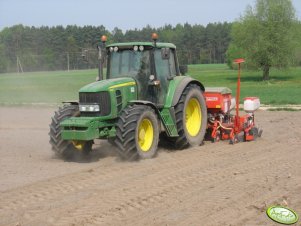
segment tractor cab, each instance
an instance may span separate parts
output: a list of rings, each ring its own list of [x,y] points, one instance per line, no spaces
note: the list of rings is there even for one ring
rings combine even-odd
[[[178,69],[176,54],[176,49],[175,45],[168,43],[134,42],[132,43],[118,43],[106,46],[107,62],[107,72],[106,79],[110,79],[126,77],[131,77],[136,81],[138,90],[138,99],[152,102],[159,106],[163,106],[169,83],[174,77],[180,75]]]

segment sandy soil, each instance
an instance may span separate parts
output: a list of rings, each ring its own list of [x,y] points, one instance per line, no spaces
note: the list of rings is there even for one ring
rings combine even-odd
[[[254,142],[242,143],[230,145],[226,142],[213,143],[207,142],[202,146],[181,151],[171,152],[161,147],[158,156],[154,159],[135,162],[123,162],[115,155],[114,148],[105,141],[94,145],[94,151],[89,161],[75,162],[66,162],[55,157],[48,143],[48,126],[54,108],[16,107],[0,107],[0,193],[0,225],[27,225],[31,226],[40,225],[230,225],[277,225],[268,218],[265,213],[266,208],[273,204],[287,205],[301,215],[301,112],[275,112],[257,111],[257,122],[264,130],[263,137]]]

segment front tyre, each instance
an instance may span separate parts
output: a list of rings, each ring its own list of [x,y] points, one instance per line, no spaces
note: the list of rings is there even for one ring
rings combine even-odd
[[[159,136],[159,125],[157,115],[151,107],[143,105],[131,105],[123,110],[118,121],[116,131],[116,138],[115,142],[118,148],[120,156],[125,159],[130,160],[134,160],[139,158],[144,159],[152,158],[156,155],[158,146]]]
[[[176,149],[183,149],[189,146],[196,146],[200,145],[203,141],[205,135],[207,123],[207,110],[205,100],[202,92],[197,85],[191,84],[186,87],[181,96],[179,101],[175,107],[176,118],[176,122],[179,135],[175,140],[174,144]]]
[[[50,142],[52,149],[55,153],[57,155],[65,159],[69,159],[73,157],[77,154],[88,154],[92,149],[92,147],[93,141],[75,141],[63,140],[61,137],[61,128],[60,123],[64,120],[71,117],[78,117],[80,114],[78,105],[63,105],[65,106],[59,108],[55,113],[52,119],[50,126],[49,137],[50,135]]]

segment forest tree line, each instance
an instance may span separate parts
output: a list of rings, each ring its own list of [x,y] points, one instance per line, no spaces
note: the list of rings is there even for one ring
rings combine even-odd
[[[17,25],[3,29],[0,33],[0,73],[22,71],[40,71],[97,68],[97,51],[96,47],[100,40],[101,35],[108,35],[108,43],[135,41],[151,41],[151,34],[154,32],[158,33],[160,42],[169,42],[174,43],[177,47],[177,51],[180,64],[219,63],[226,63],[226,52],[230,43],[231,23],[224,23],[211,23],[206,26],[201,25],[177,24],[176,26],[168,25],[158,28],[153,28],[149,25],[141,29],[135,29],[124,31],[118,28],[114,28],[113,31],[109,31],[103,26],[88,26],[80,27],[75,25],[50,27],[46,26],[38,27],[30,27],[21,25]],[[83,53],[88,55],[88,62],[83,61],[82,57]]]
[[[98,63],[97,50],[97,46],[100,42],[100,37],[105,34],[108,38],[108,44],[118,42],[145,41],[151,41],[151,34],[154,32],[158,33],[160,42],[167,42],[174,43],[177,47],[177,53],[180,64],[204,64],[227,63],[231,67],[232,60],[236,57],[244,57],[245,53],[241,53],[237,51],[233,55],[233,36],[239,36],[231,31],[237,24],[237,22],[229,23],[224,23],[210,23],[206,26],[201,25],[179,24],[175,26],[167,25],[158,28],[154,28],[149,25],[141,29],[135,29],[124,31],[118,28],[114,28],[113,31],[109,31],[103,26],[84,26],[82,27],[74,25],[49,27],[48,26],[36,27],[31,27],[20,25],[4,28],[0,33],[0,73],[24,71],[24,72],[33,71],[72,70],[97,68]],[[297,39],[294,43],[294,53],[292,53],[292,65],[301,65],[301,22],[297,20],[295,27]],[[86,55],[89,61],[84,61],[82,55]],[[242,31],[242,33],[250,33],[250,31]],[[241,34],[240,29],[237,34]]]

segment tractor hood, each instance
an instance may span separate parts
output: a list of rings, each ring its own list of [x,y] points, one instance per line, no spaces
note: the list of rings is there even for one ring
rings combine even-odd
[[[104,80],[98,81],[87,85],[83,87],[78,91],[80,92],[95,92],[106,91],[121,87],[137,85],[134,79],[129,77],[125,77],[123,78],[119,78]]]

